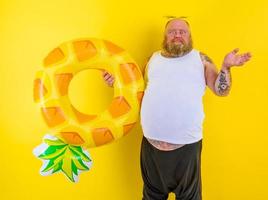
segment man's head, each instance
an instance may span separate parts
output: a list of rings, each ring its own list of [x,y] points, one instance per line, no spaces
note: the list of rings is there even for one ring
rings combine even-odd
[[[181,18],[175,18],[170,20],[166,23],[164,40],[162,45],[163,47],[164,53],[172,57],[178,57],[184,55],[190,51],[191,51],[193,47],[190,29],[189,23],[185,20]]]

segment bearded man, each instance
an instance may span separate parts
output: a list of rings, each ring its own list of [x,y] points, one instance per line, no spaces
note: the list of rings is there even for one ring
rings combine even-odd
[[[210,58],[205,54],[193,48],[192,40],[189,23],[184,18],[175,18],[168,21],[165,27],[163,46],[162,50],[154,53],[149,60],[145,69],[144,77],[146,86],[141,108],[141,122],[143,133],[140,156],[142,177],[144,182],[143,191],[143,200],[163,200],[167,199],[170,192],[175,193],[177,200],[202,200],[201,175],[201,171],[202,129],[204,116],[202,99],[207,85],[217,96],[227,96],[231,87],[231,67],[244,65],[251,57],[250,53],[238,54],[238,49],[235,49],[225,56],[223,63],[219,72]],[[109,85],[112,86],[114,79],[110,74],[104,73],[104,78]]]

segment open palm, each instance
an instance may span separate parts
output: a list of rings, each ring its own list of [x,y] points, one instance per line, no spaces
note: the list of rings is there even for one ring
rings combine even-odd
[[[240,50],[237,48],[235,49],[226,55],[223,62],[223,66],[229,68],[233,66],[241,66],[245,64],[246,62],[250,60],[251,56],[251,54],[249,52],[241,54],[237,54],[237,52]]]

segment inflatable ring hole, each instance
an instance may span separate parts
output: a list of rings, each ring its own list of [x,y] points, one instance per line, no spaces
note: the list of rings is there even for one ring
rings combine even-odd
[[[107,109],[111,103],[112,99],[113,99],[114,93],[113,87],[109,87],[104,80],[102,74],[102,70],[92,69],[87,69],[79,72],[74,76],[70,83],[68,90],[69,98],[72,105],[74,107],[80,112],[90,115],[97,115],[101,113]]]

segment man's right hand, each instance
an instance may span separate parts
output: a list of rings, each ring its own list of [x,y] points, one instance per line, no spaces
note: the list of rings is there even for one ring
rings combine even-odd
[[[108,86],[113,87],[114,82],[114,78],[113,75],[112,75],[106,71],[103,71],[103,76],[104,80],[107,84]]]

